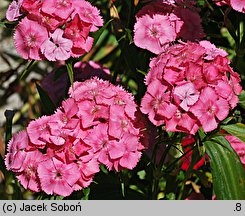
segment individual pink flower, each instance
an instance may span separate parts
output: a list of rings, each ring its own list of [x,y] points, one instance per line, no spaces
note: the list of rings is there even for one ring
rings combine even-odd
[[[16,21],[22,14],[20,10],[20,9],[22,5],[23,0],[14,0],[9,6],[6,13],[6,19],[9,21]]]
[[[198,118],[205,132],[213,131],[216,127],[217,129],[218,122],[225,119],[229,113],[229,106],[227,101],[222,98],[219,98],[214,89],[210,87],[206,87],[200,94],[200,98],[197,103],[193,106],[192,106],[190,111]]]
[[[57,28],[53,34],[52,34],[50,39],[45,41],[42,45],[41,47],[41,51],[46,58],[51,61],[62,60],[67,60],[71,55],[71,49],[73,45],[72,41],[68,39],[63,37],[64,31],[58,28],[58,30]]]
[[[42,116],[42,117],[34,121],[31,121],[27,128],[27,130],[28,136],[32,144],[33,144],[40,148],[44,148],[47,143],[49,140],[51,135],[50,134],[50,128],[48,124],[50,122],[51,118],[50,116]]]
[[[83,160],[78,160],[78,162],[77,162],[81,175],[80,179],[78,179],[78,180],[74,186],[74,190],[79,190],[83,188],[85,188],[89,186],[93,179],[94,175],[100,171],[99,166],[99,164],[96,158],[94,158],[87,162],[81,161]]]
[[[80,19],[87,23],[92,24],[91,32],[92,31],[97,31],[99,26],[103,26],[103,20],[101,16],[100,17],[100,12],[96,7],[92,6],[90,2],[83,0],[73,0],[73,5],[75,9],[74,13],[73,11],[73,16],[76,16],[74,15],[79,14]]]
[[[166,90],[168,90],[167,86],[161,84],[160,80],[155,80],[149,84],[147,92],[143,98],[142,97],[141,106],[141,110],[144,114],[148,114],[148,116],[150,120],[153,124],[158,125],[158,126],[164,123],[164,122],[163,118],[157,118],[157,116],[162,109],[163,113],[166,110],[170,111],[164,115],[168,116],[168,115],[172,116],[175,111],[175,107],[171,108],[169,107],[170,97],[170,92]]]
[[[40,24],[48,29],[49,33],[55,31],[58,27],[63,25],[64,24],[64,20],[62,20],[58,19],[60,18],[54,17],[39,10],[36,11],[31,13],[30,13],[26,16],[30,19],[36,21]]]
[[[230,0],[231,7],[235,10],[239,11],[240,12],[245,13],[245,2],[242,0]]]
[[[219,6],[225,5],[226,4],[230,5],[233,9],[240,12],[245,13],[245,2],[242,0],[214,0],[215,3]]]
[[[71,22],[66,25],[65,34],[65,36],[73,42],[72,52],[73,56],[80,56],[86,52],[90,51],[90,50],[92,47],[93,42],[93,38],[89,37],[89,33],[92,27],[92,25],[81,20],[78,14],[76,14]]]
[[[38,175],[40,179],[41,186],[43,191],[48,194],[54,194],[62,196],[69,196],[73,191],[73,187],[80,177],[81,176],[77,165],[74,163],[67,164],[63,163],[55,158],[53,158],[39,164],[37,171],[38,171]]]
[[[158,54],[164,50],[165,45],[175,40],[176,38],[176,32],[174,27],[169,17],[167,16],[157,14],[152,16],[146,15],[143,16],[138,19],[134,27],[134,34],[135,32],[134,39],[135,45],[141,48],[147,49],[152,52],[156,54]]]
[[[7,170],[19,171],[22,165],[27,153],[26,154],[26,150],[29,144],[29,142],[27,134],[25,131],[21,131],[21,132],[14,134],[14,135],[8,144],[7,151],[8,149],[8,152],[5,158],[5,164],[7,168]]]
[[[41,10],[45,13],[55,17],[59,17],[59,18],[64,20],[68,19],[68,18],[74,9],[73,9],[72,5],[72,1],[70,0],[43,0]]]
[[[108,107],[107,107],[103,105],[99,105],[92,101],[82,101],[78,104],[78,108],[79,110],[77,114],[81,119],[82,125],[85,128],[98,124],[100,119],[107,119],[109,114],[109,112]]]
[[[231,135],[228,135],[224,137],[228,140],[232,147],[236,152],[240,158],[241,161],[245,169],[245,143],[240,140],[240,139],[236,137]]]
[[[133,169],[137,164],[141,156],[141,152],[137,150],[139,145],[137,137],[136,137],[131,134],[129,134],[125,133],[121,140],[119,141],[119,145],[124,145],[124,151],[122,155],[119,160],[118,167],[116,166],[115,165],[117,165],[117,162],[114,166],[115,168],[116,170],[120,170],[124,168],[129,169]],[[116,146],[114,151],[118,148]],[[116,157],[118,157],[117,155]]]
[[[35,192],[39,192],[40,190],[40,184],[39,179],[37,173],[38,164],[49,159],[48,157],[43,155],[42,153],[37,150],[34,151],[31,151],[26,153],[25,159],[21,167],[21,172],[17,174],[17,178],[26,190],[27,189],[28,189]]]
[[[199,93],[195,88],[195,86],[191,83],[187,83],[176,87],[174,90],[174,95],[178,104],[182,108],[186,111],[188,111],[190,107],[190,106],[194,105],[197,101],[199,97]]]
[[[22,7],[23,10],[28,13],[34,13],[38,12],[41,7],[42,3],[42,1],[40,0],[23,0]]]
[[[14,40],[16,49],[19,54],[25,59],[29,59],[42,60],[43,58],[40,54],[40,49],[42,45],[48,38],[48,33],[47,29],[36,22],[28,19],[29,18],[25,18],[21,20],[21,21],[18,25],[15,31],[14,36]]]
[[[199,128],[199,125],[198,125],[195,117],[189,112],[187,112],[187,113],[183,111],[178,109],[175,106],[175,110],[173,107],[171,111],[175,111],[173,115],[165,120],[166,122],[166,129],[167,131],[176,132],[184,132],[190,134],[195,134]]]
[[[213,44],[208,41],[204,40],[199,42],[200,45],[205,48],[206,52],[206,54],[205,59],[208,60],[213,60],[215,57],[220,55],[220,56],[224,57],[228,56],[228,54],[225,50],[218,48]]]

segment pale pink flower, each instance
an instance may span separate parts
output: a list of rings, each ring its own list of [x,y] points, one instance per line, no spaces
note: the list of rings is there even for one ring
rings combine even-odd
[[[245,13],[245,4],[244,0],[230,0],[230,4],[233,9],[243,13]]]
[[[156,14],[151,17],[150,15],[145,15],[139,18],[136,23],[134,27],[134,41],[135,45],[141,48],[146,49],[156,54],[158,54],[163,51],[165,46],[176,39],[176,31],[168,16],[167,16]]]
[[[64,20],[68,19],[68,18],[74,10],[72,4],[72,0],[43,0],[41,10],[45,13],[55,17],[58,17]]]
[[[188,111],[191,106],[196,103],[199,97],[199,93],[195,88],[195,86],[191,83],[187,83],[176,87],[173,92],[176,100],[180,107],[184,109],[186,111]]]
[[[226,118],[229,113],[229,106],[227,101],[221,98],[219,98],[214,89],[210,87],[206,87],[201,93],[198,101],[195,105],[191,107],[190,111],[196,116],[202,125],[204,131],[207,132],[211,131],[217,128],[218,124],[218,122]]]
[[[23,0],[14,0],[9,6],[6,12],[6,19],[9,21],[14,21],[18,20],[18,19],[22,14],[20,10],[20,9],[22,5]]]
[[[37,169],[42,189],[45,193],[50,194],[54,194],[62,196],[68,196],[73,192],[73,188],[74,184],[78,181],[81,176],[79,170],[78,166],[74,163],[67,164],[63,163],[55,158],[53,158],[39,164],[38,169]]]
[[[41,47],[41,51],[46,58],[51,61],[62,60],[67,60],[71,55],[71,49],[73,45],[72,41],[68,39],[63,37],[64,30],[57,28],[53,34],[52,34],[50,39],[45,41],[42,45]]]
[[[26,132],[25,131],[21,131],[21,132],[14,134],[12,138],[9,142],[7,148],[8,152],[5,158],[5,164],[7,168],[7,170],[11,170],[16,171],[20,170],[20,169],[25,158],[27,153],[26,154],[26,150],[29,144],[29,140]]]
[[[37,175],[37,170],[39,163],[40,163],[49,159],[48,157],[43,155],[42,153],[37,150],[34,151],[28,152],[27,152],[26,156],[21,168],[21,172],[17,174],[17,178],[25,189],[28,189],[35,192],[39,192],[40,190],[40,184],[39,179]]]
[[[41,60],[43,59],[40,54],[40,48],[44,42],[48,39],[48,33],[47,29],[36,22],[29,19],[25,17],[25,18],[21,20],[16,29],[14,34],[14,38],[15,46],[17,51],[24,59],[28,59]]]
[[[230,5],[233,9],[240,12],[245,13],[245,4],[244,0],[212,0],[219,6],[221,6],[226,4]]]

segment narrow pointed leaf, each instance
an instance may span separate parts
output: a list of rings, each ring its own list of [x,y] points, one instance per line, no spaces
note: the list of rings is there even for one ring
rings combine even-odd
[[[43,110],[45,114],[49,115],[53,114],[56,108],[53,102],[50,98],[46,91],[42,89],[42,87],[36,83],[36,85],[40,98],[41,105]]]
[[[230,134],[235,136],[245,143],[245,124],[239,123],[236,124],[226,125],[221,128],[223,129],[229,133]]]
[[[66,63],[66,65],[68,73],[69,78],[72,88],[74,87],[74,74],[72,64],[72,62],[70,61]]]
[[[241,200],[245,199],[245,172],[242,164],[239,157],[225,138],[220,136],[209,141],[203,142],[210,160],[213,178],[213,186],[215,195],[218,200]]]
[[[20,80],[21,80],[27,77],[30,72],[30,70],[33,66],[33,65],[37,63],[37,61],[36,60],[32,60],[29,62],[28,63],[25,68],[22,72],[20,76]]]
[[[94,38],[94,45],[96,45],[100,37],[107,28],[110,23],[111,23],[113,19],[110,19],[104,26],[97,31],[98,32],[93,33],[92,37]]]

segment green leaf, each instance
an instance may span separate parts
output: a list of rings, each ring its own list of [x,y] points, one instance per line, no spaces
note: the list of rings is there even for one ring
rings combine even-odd
[[[71,84],[72,88],[74,87],[74,74],[72,65],[72,61],[68,61],[66,64],[66,65],[68,72],[69,79]]]
[[[239,104],[244,110],[245,108],[245,91],[243,90],[241,94],[237,97],[239,97]]]
[[[12,122],[14,115],[15,114],[13,110],[6,110],[4,114],[6,118],[6,125],[5,132],[6,130],[5,135],[5,143],[7,146],[7,144],[11,138],[12,136]]]
[[[132,30],[131,30],[127,28],[125,28],[125,31],[127,36],[129,40],[129,44],[132,44],[134,42],[133,39],[132,34]]]
[[[53,102],[50,98],[46,91],[44,91],[41,87],[41,86],[36,83],[36,87],[40,97],[40,103],[41,101],[42,108],[45,114],[49,115],[53,114],[56,109],[56,108]]]
[[[20,80],[21,80],[27,77],[30,72],[30,70],[33,66],[33,65],[37,63],[37,61],[36,60],[32,60],[30,61],[29,61],[25,68],[22,72],[20,76]]]
[[[110,19],[105,25],[96,32],[92,34],[92,36],[94,39],[94,40],[93,44],[96,45],[100,37],[107,28],[110,23],[111,23],[113,19]]]
[[[235,136],[245,143],[245,124],[241,123],[236,123],[238,124],[234,124],[223,126],[222,129],[223,129],[229,133],[230,134]]]
[[[91,188],[85,188],[84,190],[83,188],[83,193],[84,195],[81,200],[88,200],[89,199],[90,189]]]
[[[203,142],[206,149],[207,155],[208,153],[210,159],[213,178],[213,184],[214,192],[218,200],[245,200],[245,172],[242,164],[239,157],[230,145],[228,141],[224,137],[220,136],[214,138],[210,141]]]

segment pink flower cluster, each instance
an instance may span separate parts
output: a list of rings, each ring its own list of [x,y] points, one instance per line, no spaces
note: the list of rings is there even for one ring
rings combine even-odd
[[[132,95],[120,87],[112,85],[107,81],[103,81],[97,78],[93,78],[84,82],[74,82],[74,89],[69,89],[70,97],[62,103],[61,107],[57,109],[56,113],[50,116],[44,116],[31,122],[28,126],[26,131],[22,131],[14,135],[9,144],[5,162],[7,169],[15,172],[20,182],[25,188],[36,192],[43,191],[49,194],[55,194],[64,196],[68,196],[74,191],[87,187],[91,182],[95,174],[100,170],[98,165],[103,164],[110,170],[114,170],[119,171],[123,169],[131,169],[135,167],[141,156],[141,152],[145,147],[144,124],[141,117],[142,115],[137,108]]]
[[[234,108],[238,103],[238,99],[237,95],[241,93],[240,78],[238,73],[234,72],[229,65],[230,62],[225,51],[217,48],[208,41],[202,41],[199,43],[190,42],[177,44],[169,47],[167,51],[152,59],[150,65],[150,70],[146,78],[147,90],[141,102],[141,111],[148,115],[150,121],[157,126],[165,124],[167,131],[178,132],[176,131],[185,132],[194,135],[201,126],[206,133],[216,129],[220,121],[224,120],[227,116],[230,110]]]
[[[18,25],[17,25],[14,36],[15,46],[19,54],[25,59],[43,60],[46,59],[50,61],[65,60],[71,57],[78,57],[87,52],[91,49],[93,42],[93,38],[89,36],[89,33],[97,30],[99,26],[103,26],[103,21],[100,15],[100,11],[85,0],[42,0],[44,1],[36,0],[14,0],[10,5],[5,16],[9,21],[13,21],[17,20],[21,17],[23,17]]]
[[[230,6],[235,10],[240,12],[245,13],[245,1],[243,0],[212,0],[219,6],[226,5],[226,4]]]
[[[172,42],[180,38],[193,41],[201,39],[205,36],[201,24],[201,19],[194,6],[190,2],[189,8],[181,1],[176,1],[176,5],[173,1],[155,1],[150,3],[141,9],[138,13],[136,17],[137,21],[134,27],[134,41],[135,45],[141,48],[149,50],[153,53],[158,54],[165,50],[169,45]]]

